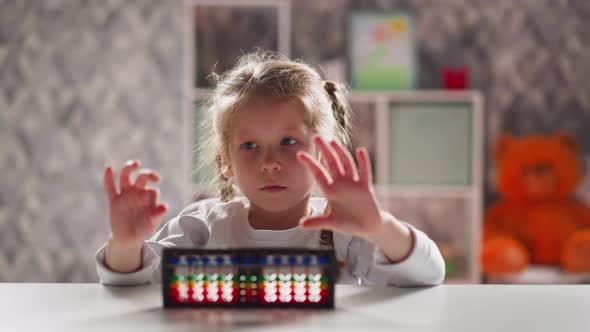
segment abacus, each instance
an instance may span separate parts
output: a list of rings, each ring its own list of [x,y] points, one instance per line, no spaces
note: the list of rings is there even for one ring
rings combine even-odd
[[[242,248],[238,249],[186,248],[165,248],[162,254],[162,285],[164,306],[171,308],[185,307],[198,308],[259,308],[263,307],[308,308],[334,308],[334,288],[336,272],[336,261],[333,249],[329,248]]]

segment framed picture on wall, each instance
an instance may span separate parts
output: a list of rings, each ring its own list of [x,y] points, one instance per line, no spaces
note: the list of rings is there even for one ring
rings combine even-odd
[[[188,27],[189,31],[188,44],[190,48],[194,70],[193,88],[211,88],[212,86],[209,76],[212,72],[221,73],[231,68],[240,55],[258,50],[278,52],[290,56],[290,1],[278,0],[186,0],[187,10],[190,14]]]
[[[353,89],[364,90],[407,90],[416,88],[417,74],[417,68],[415,35],[412,18],[406,13],[378,13],[361,11],[350,13],[348,20],[348,62],[350,83]]]

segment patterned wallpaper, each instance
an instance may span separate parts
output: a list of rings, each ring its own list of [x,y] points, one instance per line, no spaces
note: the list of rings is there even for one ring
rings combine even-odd
[[[189,201],[182,196],[187,183],[180,177],[182,161],[190,156],[181,150],[182,82],[182,4],[157,1],[33,1],[11,1],[0,2],[0,169],[0,281],[25,282],[88,282],[97,280],[93,259],[94,252],[108,237],[108,212],[102,184],[103,169],[107,162],[120,166],[129,158],[139,158],[145,166],[159,170],[163,176],[161,191],[173,212]]]
[[[108,235],[106,202],[102,188],[102,171],[106,162],[121,164],[129,158],[138,158],[163,174],[162,192],[171,209],[170,217],[188,201],[186,191],[188,180],[182,178],[182,163],[190,157],[182,148],[182,88],[183,70],[182,1],[145,0],[135,1],[114,0],[102,1],[66,0],[45,1],[23,0],[0,0],[0,163],[0,281],[31,282],[91,282],[97,280],[92,259],[94,252]],[[416,16],[420,88],[441,88],[439,73],[441,66],[467,64],[471,70],[471,87],[482,90],[486,99],[488,155],[490,144],[502,130],[519,135],[565,128],[576,136],[590,165],[590,86],[590,33],[590,2],[586,0],[545,0],[523,1],[449,0],[335,1],[293,0],[293,26],[292,55],[337,72],[346,64],[346,17],[351,10],[404,10]],[[493,160],[488,160],[486,200],[493,200]],[[581,188],[586,198],[590,199],[590,179]]]

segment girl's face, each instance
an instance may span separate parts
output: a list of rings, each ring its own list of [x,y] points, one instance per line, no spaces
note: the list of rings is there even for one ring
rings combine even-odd
[[[270,212],[278,212],[291,208],[309,196],[314,182],[311,174],[306,167],[297,161],[296,153],[301,150],[306,151],[314,155],[315,150],[311,138],[313,133],[304,122],[304,109],[298,102],[275,98],[254,97],[240,107],[231,121],[232,127],[228,150],[223,152],[224,176],[232,178],[243,193],[253,205]]]

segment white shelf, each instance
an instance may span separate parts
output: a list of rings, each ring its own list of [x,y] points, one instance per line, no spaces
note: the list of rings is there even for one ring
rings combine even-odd
[[[411,197],[432,197],[455,198],[471,198],[475,193],[474,187],[466,186],[405,186],[391,185],[377,184],[375,187],[376,192],[381,195],[392,197],[398,196]]]
[[[469,248],[469,252],[465,253],[468,261],[467,272],[444,282],[448,283],[478,283],[480,278],[479,255],[480,227],[482,216],[483,144],[483,98],[477,90],[423,90],[369,91],[352,90],[349,95],[350,103],[368,103],[374,105],[375,117],[375,168],[376,192],[382,197],[439,198],[460,198],[466,200],[471,218],[465,228],[468,235],[463,244]],[[473,103],[473,139],[471,185],[441,186],[402,186],[389,184],[389,166],[388,117],[392,104],[399,103]],[[195,6],[273,7],[277,9],[278,17],[278,50],[285,55],[290,56],[291,34],[291,1],[284,0],[185,0],[185,40],[186,44],[184,60],[185,73],[184,86],[184,101],[183,123],[185,123],[183,148],[187,151],[192,150],[194,134],[193,129],[194,103],[208,98],[213,90],[209,88],[194,88],[196,73],[195,63],[196,57],[194,44],[195,23],[194,10]],[[191,157],[183,161],[183,172],[190,174]],[[194,183],[192,189],[203,189],[208,187]]]
[[[375,143],[375,188],[376,192],[385,205],[389,205],[388,201],[406,198],[448,199],[457,198],[464,199],[467,208],[464,229],[467,233],[464,241],[461,245],[466,251],[461,254],[466,256],[466,270],[447,283],[479,283],[481,277],[479,256],[482,218],[483,166],[483,98],[480,92],[472,90],[425,90],[391,91],[361,91],[355,90],[350,92],[349,98],[352,104],[370,104],[374,113]],[[390,179],[391,175],[390,142],[391,129],[390,115],[392,111],[392,105],[405,104],[430,107],[423,104],[452,105],[456,103],[471,105],[471,132],[469,169],[470,167],[469,183],[464,185],[400,185],[392,184]]]
[[[390,100],[405,102],[409,101],[424,102],[468,102],[473,101],[474,98],[481,98],[481,93],[476,90],[431,90],[426,89],[422,90],[407,90],[385,91],[376,91],[354,90],[350,92],[349,97],[352,102],[374,102],[377,100],[389,99]]]
[[[465,224],[467,235],[464,245],[469,248],[467,252],[463,254],[467,256],[467,272],[450,280],[447,283],[479,283],[481,276],[479,256],[480,251],[481,225],[482,220],[483,162],[483,100],[481,94],[477,91],[422,90],[408,91],[350,91],[350,103],[369,103],[375,105],[375,137],[376,141],[375,152],[375,190],[380,198],[440,198],[444,199],[453,198],[466,199],[468,219]],[[449,103],[471,103],[473,107],[472,125],[471,176],[471,183],[466,185],[401,185],[389,184],[389,136],[388,119],[391,103],[426,103],[444,104]],[[192,101],[202,100],[207,98],[211,93],[211,89],[192,88]]]

